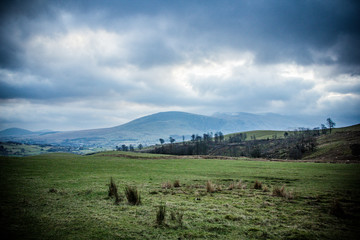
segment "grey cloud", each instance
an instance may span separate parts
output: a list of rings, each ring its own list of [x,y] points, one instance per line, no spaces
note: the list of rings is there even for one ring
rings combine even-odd
[[[359,82],[342,86],[341,74],[360,75],[360,27],[359,2],[348,0],[289,1],[285,0],[263,1],[139,1],[117,1],[113,0],[97,1],[39,1],[3,1],[0,6],[0,70],[9,71],[23,79],[29,74],[35,79],[25,84],[16,84],[0,75],[0,99],[28,99],[45,102],[50,101],[55,105],[67,99],[73,100],[109,98],[109,105],[114,100],[154,106],[164,109],[176,107],[214,112],[225,109],[229,111],[307,111],[316,107],[321,94],[312,90],[314,83],[297,78],[280,80],[270,74],[261,74],[261,70],[279,63],[291,63],[302,66],[322,65],[331,66],[328,79],[339,79],[339,83],[323,90],[359,95]],[[215,76],[201,77],[197,79],[188,79],[195,94],[189,94],[172,80],[171,68],[180,65],[189,66],[203,63],[205,58],[221,62],[217,56],[225,50],[235,55],[244,52],[251,52],[255,57],[252,66],[256,69],[249,73],[246,68],[222,82]],[[83,55],[74,48],[67,56],[56,43],[63,35],[89,30],[93,37],[101,31],[117,35],[115,47],[125,48],[109,54],[102,54],[102,50],[90,49]],[[353,99],[346,99],[349,107],[346,114],[356,117],[358,112]],[[49,50],[41,41],[38,45],[26,45],[37,37],[51,41]],[[332,110],[341,112],[346,103],[333,104]],[[104,39],[95,38],[89,45],[94,47]],[[274,102],[279,104],[278,109],[273,106]]]
[[[38,21],[49,21],[50,16],[56,15],[56,9],[62,9],[72,12],[78,18],[76,24],[90,24],[94,26],[108,27],[116,29],[118,22],[125,21],[132,17],[155,18],[159,16],[169,17],[176,22],[171,31],[159,34],[168,34],[178,38],[183,38],[187,43],[182,46],[185,50],[197,49],[204,52],[213,51],[223,46],[244,50],[253,50],[256,54],[256,60],[260,63],[270,63],[294,60],[300,64],[312,64],[315,60],[311,53],[312,48],[322,50],[332,49],[338,57],[337,61],[327,58],[321,59],[324,64],[356,65],[360,63],[359,51],[357,47],[360,39],[360,27],[359,4],[355,1],[294,1],[276,1],[206,1],[206,5],[200,1],[183,2],[167,1],[133,1],[129,2],[121,1],[87,1],[51,2],[35,1],[28,3],[16,10],[19,4],[13,4],[10,13],[5,16],[5,22],[2,27],[2,50],[3,64],[15,64],[10,57],[16,56],[15,52],[20,50],[9,35],[4,34],[8,25],[13,28],[20,27],[9,22],[10,20],[25,18],[38,19]],[[182,54],[167,47],[162,38],[167,37],[163,35],[157,38],[139,39],[138,44],[134,43],[140,49],[133,49],[139,54],[132,59],[142,66],[150,64],[164,64],[181,58]],[[4,61],[4,56],[8,57],[9,61]],[[44,29],[50,33],[53,29]]]

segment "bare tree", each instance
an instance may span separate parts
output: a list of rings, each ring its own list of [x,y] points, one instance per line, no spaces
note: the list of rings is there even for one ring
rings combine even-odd
[[[331,118],[327,118],[326,123],[327,121],[327,125],[328,125],[330,130],[330,134],[331,134],[332,128],[336,125],[335,121],[334,123]]]

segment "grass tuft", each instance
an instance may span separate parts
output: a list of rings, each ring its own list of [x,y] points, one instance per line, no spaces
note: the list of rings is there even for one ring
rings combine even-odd
[[[259,182],[257,179],[254,184],[254,189],[262,189],[262,182]]]
[[[172,184],[169,182],[166,182],[162,183],[162,188],[165,189],[171,189],[172,188]]]
[[[236,188],[236,184],[233,182],[229,185],[228,190],[232,190]]]
[[[206,184],[206,189],[208,193],[212,193],[215,192],[215,186],[212,182],[208,180]]]
[[[173,186],[176,188],[181,187],[180,182],[179,180],[175,180]]]
[[[127,199],[129,204],[134,205],[140,205],[141,203],[141,197],[139,192],[138,192],[136,187],[128,186],[126,186],[125,189],[125,195]]]
[[[282,197],[288,199],[293,199],[294,197],[292,193],[293,192],[290,192],[285,189],[285,185],[284,185],[280,188],[277,186],[276,185],[273,189],[273,195],[275,196]]]
[[[236,184],[236,188],[239,189],[246,189],[247,185],[246,187],[246,184],[243,183],[242,180],[238,180],[240,181]]]
[[[166,206],[164,205],[160,205],[157,212],[156,217],[156,224],[159,225],[159,226],[164,224],[165,223],[166,213]]]
[[[118,204],[121,200],[121,199],[118,193],[117,187],[114,181],[113,182],[113,178],[111,176],[110,181],[108,193],[108,196],[111,197],[115,197],[115,204]]]

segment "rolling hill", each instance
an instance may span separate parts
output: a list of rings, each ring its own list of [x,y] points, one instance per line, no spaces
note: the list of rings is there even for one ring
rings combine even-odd
[[[2,137],[11,136],[21,136],[34,134],[34,132],[24,129],[18,128],[8,128],[10,129],[6,129],[0,132],[0,136]]]
[[[41,144],[54,144],[67,146],[93,146],[112,147],[119,146],[123,144],[131,144],[136,145],[140,143],[144,145],[149,145],[157,143],[159,138],[167,140],[171,136],[178,141],[182,141],[182,135],[188,140],[192,134],[198,134],[221,131],[226,134],[243,131],[272,129],[270,130],[280,130],[293,129],[299,127],[309,127],[318,126],[320,123],[310,123],[301,119],[295,119],[291,117],[274,114],[226,113],[218,113],[211,116],[171,111],[173,112],[162,112],[142,117],[129,122],[125,124],[109,128],[93,129],[88,130],[40,133],[23,130],[8,129],[0,132],[0,141],[14,141]]]

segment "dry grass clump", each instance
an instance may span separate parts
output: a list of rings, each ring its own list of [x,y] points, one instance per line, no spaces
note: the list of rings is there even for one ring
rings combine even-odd
[[[228,190],[232,190],[236,188],[236,183],[233,182],[229,185]]]
[[[175,180],[173,186],[176,188],[181,187],[180,182],[179,180]]]
[[[114,181],[113,182],[113,178],[111,176],[110,181],[108,193],[108,196],[111,197],[115,197],[115,204],[118,204],[121,200],[121,199],[118,193],[117,187]]]
[[[254,184],[254,189],[262,189],[262,182],[259,182],[257,179]]]
[[[162,183],[162,188],[165,189],[171,189],[172,187],[172,186],[171,182],[166,182]]]
[[[138,192],[136,187],[128,186],[126,186],[125,189],[125,195],[127,199],[129,204],[134,205],[140,205],[141,203],[141,197],[139,192]]]
[[[209,179],[206,184],[206,191],[209,193],[219,192],[222,191],[222,186],[220,185],[213,184]]]
[[[263,188],[263,192],[269,192],[270,191],[268,187],[265,185]]]
[[[242,182],[242,180],[241,180],[236,184],[236,188],[241,189],[246,189],[247,185]]]
[[[290,192],[285,189],[285,185],[284,185],[280,188],[277,186],[276,185],[273,189],[273,195],[276,196],[282,197],[288,199],[292,199],[294,198],[292,192]]]
[[[242,180],[239,180],[237,183],[235,182],[230,183],[229,187],[228,185],[228,190],[239,189],[246,189],[246,184],[243,183]]]
[[[212,182],[208,180],[206,184],[206,189],[208,193],[212,193],[215,192],[215,186]]]

